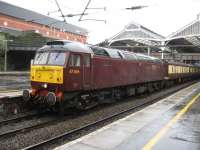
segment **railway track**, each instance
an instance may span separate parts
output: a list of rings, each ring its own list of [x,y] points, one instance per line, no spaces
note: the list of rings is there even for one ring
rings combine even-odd
[[[0,121],[0,140],[6,138],[10,138],[8,137],[14,136],[18,134],[24,134],[30,131],[45,127],[51,125],[73,118],[75,114],[74,112],[67,116],[59,116],[56,114],[52,112],[42,111],[44,112],[32,112],[26,113],[20,116],[14,117],[4,120]],[[28,121],[33,123],[33,126],[30,122],[28,126],[23,124],[27,124],[27,120]],[[3,127],[3,131],[2,129]],[[38,123],[35,123],[36,122]],[[6,127],[7,126],[9,127]]]
[[[58,119],[54,117],[49,117],[47,113],[43,112],[44,113],[35,113],[28,115],[23,116],[14,118],[12,119],[8,119],[0,122],[0,139],[7,138],[11,136],[13,136],[20,133],[24,133],[35,129],[44,127],[50,124],[52,124],[58,121]],[[32,121],[33,125],[31,123]],[[28,122],[30,123],[27,123]],[[38,123],[35,123],[36,122]],[[29,125],[26,125],[27,124]]]
[[[28,112],[20,114],[16,116],[10,117],[6,119],[1,119],[0,122],[0,127],[4,125],[16,122],[19,122],[23,120],[30,119],[32,117],[36,117],[36,116],[44,114],[46,112],[37,113],[39,112],[31,111],[33,112]]]
[[[173,93],[190,85],[195,82],[190,82],[188,83],[187,83],[177,86],[174,88],[167,89],[165,92],[162,91],[149,98],[148,100],[145,100],[145,98],[142,100],[136,105],[130,108],[113,114],[109,116],[105,117],[101,119],[85,125],[81,127],[65,132],[61,134],[48,139],[29,146],[22,149],[25,149],[23,150],[36,149],[48,149],[48,147],[51,147],[50,149],[52,149],[52,145],[57,145],[58,147],[58,143],[62,143],[66,139],[70,141],[70,139],[75,139],[71,137],[76,137],[80,135],[82,135],[81,132],[90,131],[90,132],[105,125],[105,124],[109,124],[106,122],[111,122],[115,120],[123,117],[129,114],[147,106],[155,102],[156,102],[162,98],[163,98]],[[161,93],[163,94],[160,94]]]

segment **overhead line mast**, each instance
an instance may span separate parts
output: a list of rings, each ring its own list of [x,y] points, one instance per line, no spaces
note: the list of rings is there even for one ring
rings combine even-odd
[[[85,14],[85,12],[88,8],[89,4],[90,4],[91,0],[89,0],[87,4],[82,13],[83,14]],[[80,22],[83,16],[82,14],[79,19]]]
[[[81,14],[80,19],[79,17],[79,21],[89,21],[87,20],[94,21],[102,21],[106,23],[106,20],[95,19],[91,18],[86,19],[82,19],[83,15],[87,14],[85,13],[87,9],[99,9],[97,10],[102,9],[105,11],[106,9],[106,7],[100,8],[90,8],[88,7],[91,2],[91,0],[89,0],[84,9],[82,13]]]
[[[57,0],[55,0],[57,6],[59,10],[57,10],[61,13],[61,17],[65,20],[62,21],[66,22],[65,16],[62,11],[60,6]]]

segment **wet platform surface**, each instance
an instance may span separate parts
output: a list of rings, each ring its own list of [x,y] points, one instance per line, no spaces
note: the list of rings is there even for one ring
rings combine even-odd
[[[69,150],[105,150],[139,150],[141,149],[146,150],[150,149],[161,150],[177,149],[186,150],[190,149],[193,150],[200,150],[200,86],[200,82],[188,87],[170,96],[165,98],[158,102],[149,106],[144,109],[119,120],[96,131],[80,138],[76,140],[56,148],[58,150],[62,149]]]

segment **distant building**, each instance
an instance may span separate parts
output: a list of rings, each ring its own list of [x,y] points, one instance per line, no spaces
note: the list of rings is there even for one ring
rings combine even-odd
[[[66,23],[61,21],[29,10],[16,6],[7,3],[2,1],[0,1],[0,31],[2,32],[6,32],[11,34],[18,35],[23,31],[33,32],[38,33],[45,37],[56,39],[65,39],[74,41],[78,41],[84,43],[86,42],[87,38],[87,30],[84,29],[74,25]]]

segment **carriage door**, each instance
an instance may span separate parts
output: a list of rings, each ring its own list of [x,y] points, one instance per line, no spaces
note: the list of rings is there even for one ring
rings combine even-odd
[[[91,84],[91,55],[89,54],[83,54],[83,66],[82,64],[83,68],[82,71],[83,69],[83,89],[89,89]]]

